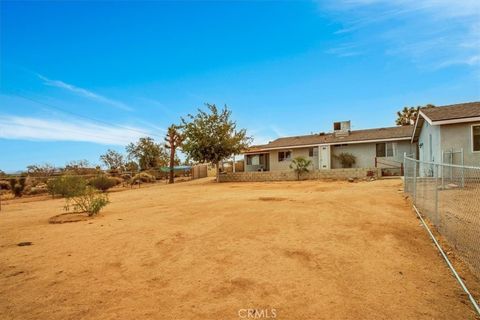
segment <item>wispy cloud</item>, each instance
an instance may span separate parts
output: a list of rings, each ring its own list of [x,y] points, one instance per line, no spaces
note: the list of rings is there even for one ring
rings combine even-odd
[[[282,137],[286,136],[285,132],[278,127],[279,126],[273,125],[271,125],[269,126],[272,132],[278,137]]]
[[[134,110],[123,102],[112,99],[106,97],[86,89],[74,86],[74,85],[63,82],[64,81],[50,79],[40,74],[37,74],[40,79],[44,81],[44,84],[50,86],[60,88],[76,94],[97,102],[106,104],[122,110],[129,111]]]
[[[119,128],[115,126],[101,125],[86,121],[79,121],[75,119],[50,119],[4,115],[0,115],[0,138],[37,141],[65,141],[88,142],[109,145],[125,145],[147,134],[141,134],[146,131],[144,129],[128,126],[123,126]]]
[[[335,55],[341,57],[348,57],[360,55],[364,53],[363,50],[360,50],[358,44],[346,43],[335,47],[331,48],[325,51],[326,53]]]
[[[343,39],[344,43],[330,50],[330,53],[344,56],[350,52],[376,50],[380,47],[386,54],[407,58],[421,66],[435,69],[456,65],[479,67],[480,63],[478,57],[480,53],[480,0],[461,0],[457,1],[445,0],[351,0],[331,1],[319,1],[320,7],[333,13],[336,18],[343,26],[335,33]],[[355,50],[349,50],[350,46],[354,46]]]

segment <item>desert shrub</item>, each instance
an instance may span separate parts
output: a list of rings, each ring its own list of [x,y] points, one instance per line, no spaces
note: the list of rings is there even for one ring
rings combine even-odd
[[[0,180],[0,190],[10,190],[11,188],[11,186],[9,182],[4,180]]]
[[[106,206],[109,202],[107,194],[100,193],[94,188],[90,186],[87,186],[82,193],[76,195],[72,197],[68,197],[65,204],[64,209],[69,212],[71,208],[76,212],[82,212],[86,213],[90,216],[96,215],[100,212],[102,208]]]
[[[26,184],[27,178],[26,176],[21,176],[18,180],[18,184],[23,188],[24,188]]]
[[[93,178],[89,180],[89,185],[103,192],[104,192],[118,184],[116,179],[108,177],[109,176],[104,175],[100,175],[98,176]]]
[[[23,195],[26,185],[26,177],[24,176],[21,177],[17,179],[15,178],[11,178],[9,181],[10,187],[15,197],[20,197]]]
[[[25,192],[26,193],[30,195],[34,195],[47,193],[48,191],[47,185],[45,184],[40,183],[35,186],[30,187],[27,192],[27,188],[29,187],[26,187]]]
[[[59,176],[49,180],[47,183],[47,190],[53,197],[58,196],[67,197],[71,197],[83,193],[85,190],[87,185],[86,181],[83,177],[67,175]]]
[[[123,183],[124,181],[124,179],[120,177],[110,177],[111,179],[115,181],[115,185],[119,185]]]
[[[131,183],[134,184],[140,181],[140,182],[147,183],[155,182],[156,178],[154,176],[144,172],[142,172],[137,174],[132,178]]]
[[[15,184],[14,189],[13,187],[13,192],[16,198],[17,197],[22,197],[24,188],[19,184]]]
[[[10,189],[12,190],[14,189],[16,184],[17,184],[17,180],[15,178],[11,178],[10,180],[9,178]]]
[[[351,168],[356,162],[356,157],[352,154],[347,152],[343,152],[338,155],[335,156],[336,160],[337,158],[341,164],[343,168]]]

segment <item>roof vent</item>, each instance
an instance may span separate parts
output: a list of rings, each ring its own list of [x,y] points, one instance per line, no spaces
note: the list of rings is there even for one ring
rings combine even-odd
[[[343,121],[339,122],[334,122],[334,133],[335,137],[341,137],[348,136],[350,132],[351,126],[351,122],[349,121]]]

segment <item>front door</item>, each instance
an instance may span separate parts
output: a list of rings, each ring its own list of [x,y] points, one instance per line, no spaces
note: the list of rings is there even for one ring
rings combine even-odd
[[[320,145],[319,148],[319,166],[320,170],[330,169],[331,164],[330,157],[330,145]]]

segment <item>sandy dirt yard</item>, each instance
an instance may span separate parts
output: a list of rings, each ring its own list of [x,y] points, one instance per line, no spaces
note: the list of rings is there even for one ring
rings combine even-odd
[[[62,212],[62,199],[6,204],[0,214],[0,319],[194,319],[209,320],[272,319],[287,320],[318,319],[477,319],[472,308],[400,192],[401,180],[387,180],[357,183],[308,181],[304,182],[219,184],[206,179],[171,186],[159,185],[110,194],[111,203],[100,216],[92,220],[65,224],[47,224],[49,218]],[[19,247],[16,243],[31,241],[34,245]],[[250,319],[246,309],[257,309]]]

